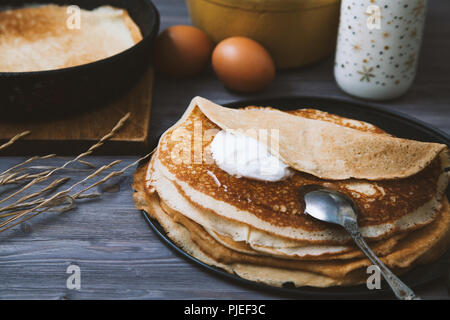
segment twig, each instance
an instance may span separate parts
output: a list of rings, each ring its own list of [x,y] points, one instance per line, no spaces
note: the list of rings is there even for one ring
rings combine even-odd
[[[123,174],[125,171],[139,163],[141,161],[149,157],[154,151],[152,151],[152,152],[140,158],[134,162],[128,165],[119,171],[116,171],[112,172],[100,180],[88,187],[80,191],[74,195],[75,198],[79,197],[81,194],[89,190],[94,187],[104,183],[105,182],[112,178]]]
[[[47,154],[49,155],[41,156],[34,156],[28,159],[27,160],[15,165],[12,167],[1,173],[0,174],[0,178],[8,173],[13,171],[25,165],[37,160],[43,160],[56,157],[56,154]],[[78,160],[78,162],[91,168],[95,168],[96,166],[86,161],[82,160]]]
[[[109,165],[103,166],[93,173],[82,180],[76,183],[69,188],[54,195],[33,208],[20,212],[12,213],[13,217],[4,222],[0,224],[0,233],[11,228],[14,226],[19,224],[48,210],[51,206],[52,201],[62,198],[69,197],[74,200],[92,196],[93,195],[83,195],[83,193],[107,181],[113,177],[119,176],[125,172],[125,171],[139,163],[141,161],[149,157],[154,151],[153,151],[121,169],[121,170],[112,172],[100,180],[76,193],[73,195],[68,194],[73,188],[98,175],[105,170],[122,161],[117,160],[110,163]],[[48,208],[46,209],[40,210],[33,214],[26,217],[24,216],[37,210],[42,208]],[[13,222],[23,217],[25,217],[19,221],[14,223]],[[65,210],[66,211],[72,208]]]
[[[56,193],[46,199],[39,196],[49,191],[53,191],[60,185],[70,178],[57,179],[39,191],[24,196],[15,202],[0,209],[0,212],[6,213],[0,214],[0,218],[7,218],[7,220],[0,223],[0,232],[7,230],[44,212],[51,211],[64,212],[72,209],[76,204],[76,200],[81,199],[86,199],[99,197],[100,193],[94,193],[84,194],[89,190],[105,182],[114,177],[121,175],[128,169],[149,156],[154,152],[150,153],[118,171],[114,171],[98,181],[71,195],[70,194],[74,189],[87,181],[96,177],[112,167],[120,163],[121,159],[113,161],[107,165],[102,166],[86,177],[70,186],[65,190]],[[81,158],[90,155],[106,141],[116,134],[124,124],[130,116],[130,112],[123,116],[110,132],[93,145],[85,152],[57,167],[53,166],[37,166],[23,167],[26,165],[38,159],[48,159],[56,156],[53,154],[41,157],[33,157],[18,164],[1,173],[0,174],[0,185],[8,183],[17,183],[24,180],[32,180],[19,190],[10,195],[5,198],[0,200],[0,204],[5,202],[30,188],[34,185],[46,181],[56,172],[62,170],[71,170],[66,167],[75,162],[78,162],[87,166],[93,170],[97,167]],[[13,138],[7,143],[1,146],[0,150],[12,144],[18,139],[29,132],[25,132]],[[45,170],[34,174],[26,172],[30,170]],[[81,169],[73,169],[77,171],[86,171]],[[33,198],[37,198],[34,201],[28,201]],[[15,212],[5,212],[15,210]]]
[[[16,184],[26,180],[29,180],[44,176],[50,172],[50,170],[46,170],[36,174],[32,174],[26,173],[22,175],[17,177],[17,175],[21,173],[23,171],[19,171],[5,176],[0,180],[0,187],[1,185],[12,184]]]
[[[49,208],[45,208],[41,210],[40,210],[34,214],[30,215],[31,216],[26,217],[19,221],[15,223],[9,225],[5,228],[4,229],[0,229],[0,232],[6,231],[7,230],[30,219],[44,212],[46,212],[50,209]],[[65,211],[67,211],[66,209]]]
[[[2,150],[13,144],[14,142],[27,135],[31,132],[30,131],[26,131],[19,134],[18,134],[9,140],[9,141],[4,144],[0,146],[0,150]]]
[[[41,159],[47,159],[55,156],[55,154],[50,154],[45,156],[39,157],[41,156],[35,156],[30,158],[23,162],[16,165],[1,173],[0,172],[0,176],[2,176],[24,165],[36,160]]]
[[[40,198],[30,202],[26,202],[13,206],[4,211],[14,210],[18,210],[28,208],[32,206],[37,205],[45,201],[45,198]],[[84,195],[80,195],[75,199],[73,200],[82,199],[91,199],[100,197],[102,195],[99,193],[91,193]],[[20,212],[15,211],[17,212],[12,212],[0,214],[0,218],[5,218],[10,216],[14,216],[20,213]]]
[[[22,168],[12,173],[7,174],[9,175],[0,176],[0,185],[13,184],[17,184],[24,181],[33,179],[47,175],[50,171],[59,167],[53,166],[32,166],[30,167]],[[64,168],[61,168],[61,170],[78,172],[82,172],[91,171],[92,169],[65,168]],[[33,174],[29,173],[26,173],[20,176],[17,175],[27,170],[45,170],[38,173]]]
[[[26,202],[12,206],[14,205],[12,205],[7,209],[1,211],[15,210],[18,210],[27,208],[38,204],[46,200],[43,198],[39,198],[35,200],[30,202]],[[0,218],[4,218],[10,216],[18,214],[18,212],[9,212],[11,213],[6,213],[0,214]]]
[[[13,217],[4,222],[0,223],[0,232],[7,230],[9,227],[2,229],[3,227],[28,214],[41,208],[46,207],[53,201],[58,198],[68,196],[68,194],[72,189],[90,179],[98,175],[105,170],[121,162],[121,160],[116,160],[107,165],[102,167],[97,170],[92,174],[74,184],[66,190],[58,192],[35,207],[24,211],[19,213]]]
[[[93,169],[97,167],[96,166],[87,161],[83,160],[78,160],[78,162],[87,166]]]
[[[2,208],[0,208],[0,212],[6,211],[9,210],[15,206],[17,206],[22,203],[28,200],[39,196],[48,191],[55,189],[62,184],[68,181],[71,178],[65,177],[67,178],[58,179],[54,181],[46,187],[39,191],[28,195],[26,195],[13,203],[12,204]]]
[[[17,184],[24,181],[33,179],[47,175],[50,171],[59,167],[53,166],[32,166],[19,171],[0,178],[0,185],[13,184]],[[91,171],[92,169],[65,168],[64,168],[61,170],[77,172],[82,172]],[[32,170],[45,170],[35,174],[27,173],[17,177],[16,176],[23,171],[26,171],[27,169]]]
[[[54,173],[58,171],[63,169],[69,165],[80,160],[82,158],[93,153],[96,149],[103,145],[105,141],[114,136],[116,132],[120,129],[129,117],[131,113],[127,113],[123,118],[121,118],[111,131],[106,135],[100,139],[97,143],[93,145],[85,152],[79,155],[75,158],[66,162],[60,167],[54,169],[49,172],[44,176],[40,176],[34,179],[22,188],[16,192],[5,198],[0,200],[0,204],[10,199],[28,189],[32,186],[38,183],[42,182],[46,180]]]

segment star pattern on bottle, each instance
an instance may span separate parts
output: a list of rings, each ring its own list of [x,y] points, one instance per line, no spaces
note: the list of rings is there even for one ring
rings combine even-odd
[[[412,12],[416,18],[417,17],[422,13],[422,12],[425,8],[424,1],[422,0],[418,0],[416,7],[414,7]]]
[[[357,52],[361,50],[362,49],[360,45],[358,44],[354,44],[352,48],[353,50]]]
[[[415,60],[415,56],[414,54],[410,54],[408,59],[405,63],[406,67],[406,71],[408,71],[414,66]]]
[[[365,81],[370,82],[370,79],[375,77],[376,76],[372,73],[374,69],[373,67],[367,68],[364,66],[363,66],[361,71],[356,71],[362,76],[360,79],[360,81]]]

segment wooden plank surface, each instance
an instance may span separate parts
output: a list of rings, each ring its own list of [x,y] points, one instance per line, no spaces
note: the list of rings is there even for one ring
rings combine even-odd
[[[279,294],[263,292],[215,276],[199,267],[188,262],[168,248],[147,226],[140,212],[134,209],[131,192],[132,169],[120,179],[115,180],[108,188],[97,188],[102,194],[102,200],[86,200],[73,210],[62,214],[51,213],[4,233],[0,233],[0,298],[16,299],[21,298],[72,299],[119,299],[152,298],[181,299],[185,298],[214,299],[228,298],[237,299],[258,299],[291,298]],[[242,95],[226,91],[210,70],[198,77],[186,81],[157,78],[155,82],[150,135],[150,144],[155,143],[160,134],[180,116],[193,96],[200,95],[221,103],[230,102],[238,99],[295,95],[313,95],[331,97],[347,97],[335,85],[332,73],[333,62],[331,58],[307,68],[280,72],[269,90],[259,95]],[[450,2],[446,0],[432,0],[430,4],[424,44],[417,79],[411,91],[402,98],[384,103],[374,103],[402,112],[426,122],[450,134],[450,61]],[[190,23],[183,0],[154,0],[161,14],[162,29],[174,24]],[[450,299],[443,281],[436,281],[418,288],[417,292],[424,298]],[[71,263],[81,267],[81,291],[66,289],[66,269]],[[116,158],[123,159],[121,167],[136,160],[135,156],[118,155],[113,157],[98,156],[88,159],[97,165],[105,164]],[[18,157],[0,157],[0,172],[23,159]],[[46,164],[61,164],[64,159],[53,159]],[[81,177],[82,173],[73,173],[74,180]],[[10,192],[2,189],[0,195]],[[112,187],[115,182],[120,187]]]
[[[56,149],[61,154],[70,154],[84,150],[99,138],[113,128],[116,123],[127,113],[131,113],[127,126],[120,130],[114,138],[107,142],[101,154],[119,152],[131,154],[143,153],[148,147],[148,137],[152,98],[153,82],[154,75],[153,68],[149,67],[131,90],[123,95],[117,100],[95,109],[86,111],[67,117],[60,117],[40,119],[17,120],[13,121],[0,117],[0,144],[4,143],[17,134],[24,131],[32,132],[5,152],[10,155],[39,154],[49,153]]]

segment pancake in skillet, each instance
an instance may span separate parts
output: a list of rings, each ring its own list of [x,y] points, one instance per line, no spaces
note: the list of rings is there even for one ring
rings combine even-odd
[[[103,6],[91,11],[81,10],[80,28],[70,28],[66,25],[70,15],[67,11],[68,6],[42,5],[20,9],[0,11],[0,72],[19,72],[40,71],[58,69],[85,64],[106,58],[119,53],[131,47],[142,40],[141,32],[125,10],[107,6]]]

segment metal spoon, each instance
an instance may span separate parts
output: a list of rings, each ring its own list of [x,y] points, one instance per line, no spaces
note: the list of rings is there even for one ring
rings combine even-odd
[[[407,300],[419,300],[420,298],[416,296],[414,292],[387,268],[379,259],[369,247],[363,238],[358,228],[355,207],[350,199],[343,194],[331,189],[318,186],[315,190],[307,191],[304,196],[306,207],[305,212],[317,219],[343,226],[350,235],[357,245],[365,254],[369,258],[372,263],[376,265],[398,299]]]

